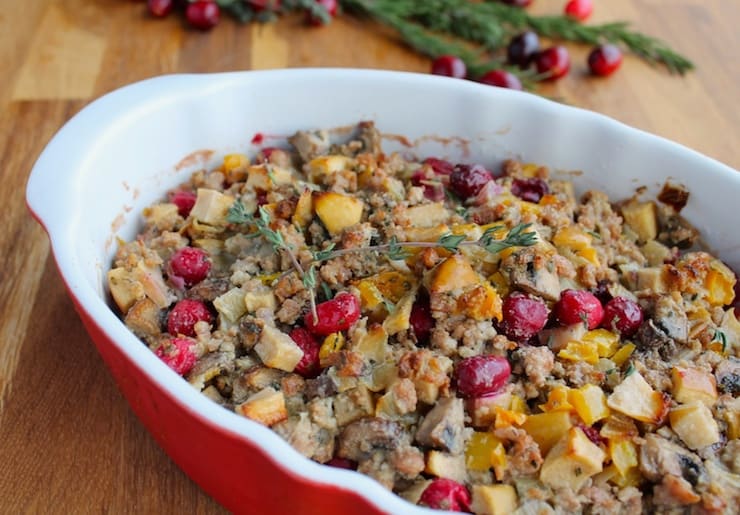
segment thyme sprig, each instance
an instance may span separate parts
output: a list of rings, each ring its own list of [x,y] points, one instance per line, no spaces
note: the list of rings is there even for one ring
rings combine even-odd
[[[226,218],[230,223],[241,224],[247,223],[256,229],[255,236],[262,236],[272,247],[275,252],[284,252],[289,259],[293,268],[301,279],[304,286],[309,293],[310,308],[314,320],[318,320],[316,307],[315,290],[317,284],[315,267],[312,263],[306,271],[299,261],[291,245],[286,242],[281,232],[270,228],[271,216],[261,205],[258,209],[259,217],[255,217],[247,211],[243,202],[236,200],[229,209]]]

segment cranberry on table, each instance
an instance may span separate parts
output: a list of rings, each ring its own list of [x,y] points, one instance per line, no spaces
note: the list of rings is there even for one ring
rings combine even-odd
[[[556,80],[566,75],[570,68],[570,59],[569,54],[566,48],[562,46],[555,46],[544,50],[537,55],[535,59],[538,74],[546,74],[546,80]]]
[[[338,9],[338,0],[315,0],[315,2],[325,8],[331,18],[333,18],[336,16]],[[314,16],[309,12],[307,14],[307,20],[309,24],[316,26],[320,26],[324,24],[321,18]]]
[[[198,0],[188,4],[186,10],[186,19],[190,25],[201,30],[208,30],[216,26],[220,20],[220,8],[213,0]]]
[[[209,309],[202,301],[193,299],[185,299],[178,302],[169,313],[167,319],[167,328],[169,333],[173,336],[183,335],[186,336],[195,336],[195,331],[194,327],[197,322],[204,321],[208,323],[212,323],[212,315]]]
[[[305,316],[304,321],[307,329],[314,334],[326,336],[335,332],[347,330],[360,318],[360,305],[357,297],[347,292],[341,292],[332,299],[324,302],[317,305],[316,310],[319,320],[315,320],[313,314],[310,312]]]
[[[453,480],[444,478],[437,478],[432,481],[423,492],[419,500],[418,504],[435,509],[446,510],[456,512],[470,512],[471,495],[465,486]]]
[[[561,324],[566,326],[581,323],[585,323],[589,330],[598,327],[604,317],[604,310],[598,298],[591,292],[584,290],[577,290],[569,289],[562,292],[560,300],[556,303],[553,309],[556,318]]]
[[[529,202],[538,203],[544,195],[549,193],[549,186],[544,180],[537,178],[527,178],[523,179],[517,178],[512,183],[511,190],[512,194],[521,199]]]
[[[303,356],[294,369],[294,372],[306,378],[314,378],[320,373],[319,358],[320,345],[313,336],[304,328],[300,327],[296,327],[288,334],[303,352]]]
[[[505,298],[502,304],[502,320],[498,327],[510,340],[521,342],[529,340],[545,327],[548,319],[549,311],[546,304],[541,299],[530,296],[520,292],[514,292]]]
[[[491,172],[481,165],[475,165],[457,164],[454,168],[450,178],[450,188],[454,194],[458,196],[463,200],[473,197],[489,182],[493,180],[493,176]]]
[[[507,59],[510,64],[518,65],[522,68],[528,67],[534,59],[540,48],[538,35],[533,31],[526,31],[512,38],[507,47]]]
[[[637,302],[625,297],[616,297],[607,302],[604,308],[604,313],[601,326],[609,330],[619,332],[622,336],[629,337],[636,333],[643,321],[644,317],[642,309]]]
[[[618,69],[621,65],[623,58],[622,52],[619,47],[611,44],[606,44],[595,48],[590,53],[588,57],[588,65],[592,74],[599,76],[606,76],[610,75]]]
[[[418,344],[423,345],[428,344],[431,331],[434,327],[435,323],[431,313],[430,300],[428,295],[420,295],[413,304],[410,316],[410,324]]]
[[[181,376],[186,374],[192,370],[197,360],[197,358],[193,350],[194,341],[184,338],[172,338],[155,350],[155,355],[161,359],[164,363]]]
[[[186,218],[190,213],[197,200],[197,196],[194,192],[188,191],[178,191],[170,194],[170,201],[177,206],[179,215]]]
[[[168,15],[172,10],[174,6],[173,0],[147,0],[147,6],[149,13],[156,17],[164,17]]]
[[[481,355],[463,359],[455,366],[455,376],[458,394],[465,398],[483,397],[497,392],[505,385],[511,374],[511,368],[507,359],[499,356]]]
[[[199,248],[189,247],[183,247],[174,253],[169,262],[168,272],[171,280],[174,282],[182,282],[184,286],[189,287],[201,282],[209,273],[211,266],[207,253],[203,250]]]
[[[496,70],[492,70],[484,74],[478,81],[484,84],[510,89],[519,90],[523,89],[521,82],[517,76],[505,70],[497,69]]]
[[[566,15],[580,21],[584,21],[593,13],[593,4],[592,0],[570,0],[566,5],[564,11]]]
[[[467,74],[467,69],[463,60],[456,56],[450,55],[443,55],[433,60],[431,70],[432,74],[456,78],[465,78]]]

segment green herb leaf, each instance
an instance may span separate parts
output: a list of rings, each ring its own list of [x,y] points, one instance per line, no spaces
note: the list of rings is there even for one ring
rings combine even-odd
[[[388,243],[388,251],[387,255],[389,260],[395,261],[399,260],[403,260],[409,257],[409,253],[400,245],[396,237],[392,236]]]
[[[302,282],[304,286],[307,290],[312,291],[315,289],[317,283],[316,272],[315,268],[312,264],[305,273],[302,278]]]
[[[721,343],[722,353],[726,352],[727,348],[727,338],[725,334],[722,330],[718,329],[714,329],[713,341],[717,341]]]
[[[501,229],[501,226],[492,227],[485,231],[479,241],[481,246],[491,253],[495,254],[500,252],[505,249],[512,247],[528,247],[537,243],[537,234],[534,232],[524,232],[533,224],[519,224],[510,230],[506,237],[502,240],[497,240],[493,238],[494,233]]]
[[[231,223],[240,224],[253,221],[252,215],[247,212],[244,204],[240,200],[236,200],[230,207],[228,211],[226,219]]]
[[[445,249],[451,252],[454,252],[458,250],[460,243],[466,239],[466,235],[456,235],[449,233],[439,237],[438,244]]]
[[[331,258],[333,253],[333,249],[335,248],[335,243],[332,243],[324,249],[319,251],[314,251],[313,256],[315,261],[323,261],[327,260]]]

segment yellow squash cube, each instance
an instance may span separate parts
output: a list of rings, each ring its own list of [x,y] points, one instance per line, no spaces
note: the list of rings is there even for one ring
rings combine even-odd
[[[629,470],[638,465],[638,459],[636,446],[630,439],[622,438],[610,439],[608,449],[609,455],[613,464],[616,468],[621,476],[626,476]]]
[[[580,388],[570,390],[569,395],[569,401],[574,407],[576,411],[586,425],[590,426],[597,421],[601,420],[609,416],[610,411],[606,403],[606,397],[603,391],[599,386],[588,384]]]
[[[526,421],[522,424],[522,428],[527,432],[538,445],[543,456],[547,454],[552,447],[560,440],[562,439],[573,425],[569,411],[552,411],[552,412],[537,414],[528,416]]]
[[[480,278],[466,258],[460,254],[454,254],[436,267],[432,272],[433,274],[430,285],[430,291],[433,293],[444,293],[456,290],[462,290],[468,287],[479,285]]]
[[[333,192],[323,192],[315,195],[313,200],[315,212],[330,234],[335,235],[340,234],[343,230],[356,224],[361,221],[364,207],[363,201],[356,197]]]

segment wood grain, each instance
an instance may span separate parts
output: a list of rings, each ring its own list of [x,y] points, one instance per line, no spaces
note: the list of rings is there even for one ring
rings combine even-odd
[[[144,4],[123,0],[0,0],[0,164],[0,203],[5,213],[0,238],[0,457],[0,513],[77,513],[100,512],[170,513],[215,513],[223,511],[169,461],[139,424],[116,389],[67,298],[49,252],[49,245],[41,228],[28,215],[22,195],[31,165],[53,133],[88,101],[121,85],[163,73],[223,71],[304,66],[345,66],[426,71],[430,63],[399,44],[392,35],[366,20],[342,19],[325,28],[306,28],[299,17],[289,17],[269,27],[245,27],[226,20],[212,33],[191,32],[176,17],[156,21],[145,15]],[[740,159],[736,144],[740,121],[740,30],[740,3],[723,0],[596,0],[594,22],[626,18],[642,29],[669,42],[696,62],[699,70],[683,78],[673,77],[630,56],[619,73],[606,80],[586,76],[585,49],[573,49],[573,71],[567,79],[543,88],[543,92],[578,106],[593,109],[635,126],[675,140],[739,169]],[[563,2],[534,2],[533,12],[554,12]]]

